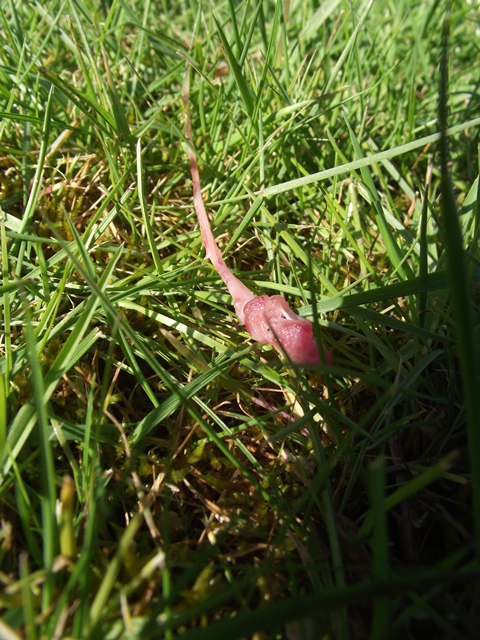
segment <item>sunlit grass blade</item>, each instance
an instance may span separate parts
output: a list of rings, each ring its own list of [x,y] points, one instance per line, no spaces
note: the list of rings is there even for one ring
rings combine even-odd
[[[123,535],[120,541],[115,555],[110,562],[102,581],[90,608],[88,624],[90,633],[94,633],[96,627],[103,613],[118,574],[124,561],[125,556],[134,539],[135,535],[142,523],[143,519],[142,513],[138,512],[130,522]]]
[[[79,108],[80,112],[84,113],[92,122],[96,126],[107,136],[115,129],[115,122],[112,116],[108,112],[97,100],[78,90],[62,80],[60,76],[53,72],[42,68],[40,72],[54,87]]]
[[[331,89],[335,81],[347,58],[350,54],[352,48],[355,44],[357,36],[360,31],[363,27],[374,2],[374,0],[367,0],[364,4],[364,8],[359,18],[355,22],[355,28],[347,42],[332,71],[323,92],[328,93]]]
[[[255,192],[255,195],[259,195],[264,197],[268,197],[296,189],[309,184],[325,180],[341,175],[347,174],[362,168],[370,166],[385,159],[391,159],[423,147],[427,147],[440,139],[442,133],[438,132],[417,139],[407,143],[353,161],[345,164],[317,172],[310,175],[280,183]],[[471,127],[476,127],[480,126],[480,117],[446,129],[446,136],[452,136],[465,130]]]
[[[370,202],[374,210],[379,230],[386,247],[387,254],[404,281],[412,275],[405,260],[406,256],[398,244],[386,219],[382,204],[378,195],[377,190],[367,166],[363,165],[360,169],[361,174],[370,197]],[[346,123],[349,131],[351,140],[357,156],[363,159],[363,153],[354,132],[346,118]]]
[[[153,226],[154,210],[150,216],[147,210],[145,182],[145,173],[142,158],[142,153],[141,140],[138,139],[136,147],[137,169],[137,183],[138,195],[150,252],[154,262],[157,274],[159,275],[162,273],[163,269],[161,261],[155,241]]]
[[[44,567],[46,574],[46,580],[42,595],[42,611],[48,610],[52,602],[54,587],[53,562],[58,550],[58,532],[56,520],[56,477],[53,457],[49,435],[50,431],[46,411],[45,382],[37,350],[37,344],[35,334],[32,326],[30,313],[27,312],[26,336],[30,373],[37,430],[37,435],[40,448],[40,462],[42,471],[41,494],[43,557]]]
[[[417,295],[423,292],[428,292],[447,288],[449,283],[449,277],[447,271],[438,271],[425,276],[411,277],[407,281],[384,285],[379,287],[373,287],[368,291],[364,291],[356,293],[342,292],[331,298],[321,300],[316,303],[317,310],[323,313],[339,309],[347,309],[353,307],[386,300],[390,300],[409,295]],[[480,283],[480,270],[476,269],[473,273],[470,281],[471,285]],[[306,315],[310,315],[310,311],[309,307],[305,307],[303,311]]]
[[[200,374],[191,382],[183,388],[181,395],[172,395],[163,403],[158,407],[154,409],[144,418],[137,424],[131,438],[131,443],[135,444],[143,441],[148,434],[163,420],[177,409],[181,405],[182,401],[194,396],[200,389],[205,387],[209,381],[213,380],[219,376],[219,374],[230,367],[230,363],[227,359],[210,368],[208,372]]]
[[[50,89],[45,110],[45,115],[43,123],[42,142],[40,149],[34,177],[30,186],[29,195],[22,218],[21,224],[19,228],[19,234],[26,230],[31,222],[37,203],[44,170],[44,163],[47,152],[51,122],[53,97],[54,93],[53,85]],[[20,276],[22,269],[26,247],[25,243],[21,243],[18,252],[16,271],[17,276]]]
[[[467,365],[479,345],[476,324],[462,317],[468,308],[478,315],[480,204],[478,185],[478,129],[477,10],[473,3],[456,3],[451,22],[449,124],[439,121],[437,75],[446,4],[372,2],[226,2],[218,4],[151,2],[84,3],[78,0],[49,0],[48,4],[8,1],[0,10],[0,253],[0,566],[0,636],[34,638],[287,638],[291,640],[403,637],[469,638],[478,635],[476,607],[479,544],[478,435],[472,426],[478,407],[472,397],[477,371]],[[312,320],[316,339],[332,352],[333,366],[290,367],[271,346],[255,344],[236,316],[229,295],[204,255],[193,208],[188,162],[184,147],[182,85],[186,62],[192,74],[191,119],[205,205],[226,265],[257,295],[284,295],[292,309]],[[449,143],[448,172],[458,209],[449,193],[437,142]],[[449,231],[449,216],[459,227],[460,239]]]
[[[250,118],[251,123],[256,129],[256,123],[254,119],[254,98],[252,94],[252,90],[248,83],[238,62],[236,56],[231,48],[227,38],[218,20],[215,20],[219,36],[226,53],[228,62],[231,68],[240,93],[242,97],[245,109]]]
[[[45,377],[43,381],[43,390],[42,403],[47,402],[60,378],[99,338],[99,332],[95,330],[87,332],[90,321],[99,306],[99,299],[91,295],[82,313],[79,317],[73,329]],[[36,422],[36,409],[34,404],[25,404],[21,408],[9,426],[6,447],[0,455],[1,474],[3,478],[29,436]],[[108,268],[104,275],[107,281],[110,272]]]
[[[132,136],[126,114],[118,92],[113,82],[107,56],[104,48],[102,48],[102,55],[107,76],[107,90],[109,95],[116,124],[116,128],[123,141],[127,143],[130,143]]]

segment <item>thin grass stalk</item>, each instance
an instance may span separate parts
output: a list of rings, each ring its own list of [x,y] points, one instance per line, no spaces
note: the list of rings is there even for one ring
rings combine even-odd
[[[433,167],[429,163],[427,173],[423,195],[422,212],[420,226],[420,252],[419,277],[426,277],[428,273],[428,240],[427,236],[428,208],[429,189]],[[422,291],[418,297],[418,321],[421,328],[425,326],[425,316],[427,309],[427,291]]]
[[[26,305],[25,310],[27,319],[25,329],[30,368],[30,375],[34,401],[38,439],[40,446],[41,474],[41,494],[43,557],[43,564],[46,574],[45,588],[42,593],[42,608],[45,613],[51,603],[54,595],[54,584],[53,565],[58,546],[58,532],[56,520],[56,498],[55,469],[49,434],[49,427],[46,408],[45,395],[45,383],[42,373],[42,369],[37,351],[37,343],[30,313]]]
[[[26,552],[22,552],[19,559],[19,563],[21,583],[21,589],[26,640],[37,640],[38,636],[37,631],[37,626],[35,622],[36,612],[32,591],[30,574],[28,560],[28,556]]]
[[[141,138],[137,140],[136,150],[137,168],[137,184],[138,196],[149,247],[154,263],[156,272],[159,276],[163,271],[163,269],[160,256],[156,247],[154,229],[153,213],[149,216],[148,214],[146,198],[145,177],[145,172],[143,164]]]
[[[346,586],[345,573],[337,523],[337,516],[333,499],[332,489],[330,479],[328,478],[321,493],[321,499],[323,507],[323,513],[325,520],[325,525],[327,530],[333,567],[333,582],[339,591],[343,590]],[[326,461],[324,451],[316,425],[311,423],[309,430],[317,460],[317,464],[319,468],[326,465]],[[346,608],[340,607],[337,613],[333,616],[333,620],[336,626],[339,639],[346,639],[348,627],[347,614]]]
[[[8,276],[9,270],[7,241],[5,225],[5,218],[3,213],[0,209],[0,237],[2,252],[1,260],[2,266],[2,279],[5,289],[3,296],[3,308],[2,308],[4,340],[5,360],[4,372],[0,372],[0,451],[4,450],[7,434],[7,423],[8,409],[7,405],[10,388],[10,374],[12,367],[12,357],[10,319],[10,297],[11,293],[8,289]]]
[[[15,495],[19,518],[19,525],[24,534],[29,557],[37,566],[42,566],[42,551],[37,537],[32,530],[38,531],[41,527],[40,521],[34,509],[24,480],[21,475],[23,470],[14,462],[12,466],[15,479]]]
[[[357,36],[363,26],[373,4],[374,4],[374,0],[368,0],[365,4],[361,15],[355,22],[356,25],[354,30],[331,72],[330,76],[323,92],[325,94],[329,93],[340,71],[351,52],[352,48],[356,42]]]
[[[347,174],[370,165],[381,162],[386,159],[391,159],[423,147],[427,147],[433,143],[438,142],[442,136],[441,131],[418,139],[353,161],[348,163],[317,172],[298,178],[274,185],[265,189],[254,192],[254,196],[268,197],[289,191],[313,183],[329,179],[340,175]],[[449,136],[453,136],[464,131],[469,128],[474,128],[480,125],[480,117],[471,120],[446,129],[445,135]],[[241,196],[237,200],[244,199],[248,196]]]
[[[79,595],[79,606],[75,613],[72,627],[73,631],[73,637],[85,637],[85,631],[89,621],[92,602],[92,593],[93,575],[89,568],[98,546],[100,528],[103,524],[103,519],[99,517],[99,507],[105,500],[105,483],[101,477],[101,471],[99,463],[95,455],[97,448],[95,443],[89,444],[94,460],[92,460],[87,479],[88,484],[86,502],[88,506],[83,544],[79,557],[71,576],[67,589],[71,586],[72,590],[78,583]]]
[[[449,158],[447,137],[448,107],[448,41],[450,26],[448,14],[444,23],[439,100],[439,126],[441,134],[439,144],[441,172],[442,218],[444,229],[445,246],[451,290],[451,303],[456,325],[455,330],[458,346],[458,356],[464,396],[464,404],[468,435],[470,464],[472,477],[473,499],[472,505],[475,530],[475,550],[477,560],[480,564],[480,429],[479,352],[473,310],[470,281],[458,218],[458,213],[448,167]]]
[[[386,486],[385,459],[379,456],[370,466],[368,473],[368,486],[373,518],[373,528],[371,541],[373,561],[372,569],[374,581],[383,582],[388,580],[390,572],[389,565],[389,537],[387,527],[385,504]],[[382,640],[388,636],[388,629],[390,617],[390,603],[388,598],[379,597],[374,600],[371,640]]]
[[[386,219],[385,213],[372,177],[368,167],[362,166],[360,170],[363,181],[370,197],[370,202],[374,212],[377,224],[385,245],[388,257],[401,276],[402,280],[406,280],[411,274],[404,251],[400,247]],[[355,152],[358,157],[363,157],[363,153],[356,136],[346,116],[345,120]]]
[[[45,112],[42,135],[42,141],[40,147],[36,169],[30,188],[29,195],[22,218],[18,232],[21,234],[26,231],[34,215],[37,204],[44,171],[44,165],[49,139],[50,129],[52,117],[52,108],[54,91],[54,87],[52,83],[49,92]],[[22,240],[17,248],[11,247],[11,255],[17,255],[16,275],[20,278],[22,271],[25,255],[29,242]]]
[[[90,608],[89,623],[90,634],[94,634],[97,627],[100,623],[116,580],[118,574],[124,562],[125,557],[143,520],[143,513],[139,511],[134,516],[125,530],[119,542],[115,555],[110,562]]]

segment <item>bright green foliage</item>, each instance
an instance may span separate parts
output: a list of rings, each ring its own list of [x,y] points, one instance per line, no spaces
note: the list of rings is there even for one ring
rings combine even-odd
[[[475,1],[329,0],[186,2],[50,0],[49,4],[7,0],[0,5],[0,264],[0,638],[260,639],[467,638],[477,634],[480,569],[479,309],[480,211],[478,185],[480,5]],[[315,325],[316,335],[333,354],[334,367],[300,371],[281,361],[273,349],[253,344],[233,314],[228,294],[204,254],[194,212],[184,135],[183,78],[191,64],[191,118],[206,205],[227,264],[256,293],[280,293]]]

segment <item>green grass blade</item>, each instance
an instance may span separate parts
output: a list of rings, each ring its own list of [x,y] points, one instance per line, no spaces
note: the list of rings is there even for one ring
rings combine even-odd
[[[372,528],[373,529],[371,542],[373,561],[372,571],[374,580],[379,583],[388,581],[390,572],[389,565],[389,543],[386,514],[384,506],[385,502],[386,488],[385,459],[377,458],[370,466],[368,474],[368,485],[373,517]],[[390,604],[388,598],[377,598],[374,603],[371,639],[380,640],[387,637],[390,621]]]
[[[427,588],[432,585],[449,583],[452,579],[459,585],[466,579],[470,583],[478,578],[480,571],[477,566],[461,571],[438,571],[427,573],[420,578],[417,571],[383,583],[363,585],[354,585],[341,590],[330,589],[314,595],[303,596],[261,607],[251,612],[242,613],[240,617],[228,618],[203,628],[187,632],[184,636],[184,640],[220,640],[227,637],[233,640],[239,640],[247,635],[266,630],[278,630],[289,621],[315,616],[324,611],[344,606],[370,602],[376,597],[406,597],[412,589]],[[159,624],[151,633],[141,637],[154,639],[169,626]]]
[[[441,171],[442,219],[443,224],[453,311],[456,325],[455,330],[458,346],[458,355],[463,389],[465,397],[465,412],[468,430],[469,450],[473,490],[473,514],[475,521],[475,545],[477,562],[480,562],[480,430],[479,426],[480,406],[480,396],[478,389],[480,379],[479,368],[478,323],[473,317],[471,288],[469,274],[471,266],[467,269],[466,258],[458,218],[458,213],[448,168],[449,159],[447,137],[448,107],[448,43],[449,15],[444,26],[444,48],[441,66],[441,79],[439,103],[439,124],[441,132],[439,147]]]
[[[24,232],[30,224],[37,204],[44,168],[45,157],[46,157],[49,139],[54,91],[52,86],[50,89],[45,110],[45,115],[43,123],[42,142],[40,148],[39,155],[34,177],[33,177],[28,199],[25,208],[19,229],[19,233]],[[19,250],[19,258],[17,263],[16,274],[20,276],[22,268],[25,249],[23,244]]]
[[[162,273],[163,269],[161,261],[155,241],[155,238],[153,228],[154,210],[149,217],[147,209],[146,196],[144,168],[142,158],[142,153],[141,140],[138,138],[136,147],[137,167],[137,184],[138,194],[143,220],[148,241],[149,249],[155,265],[156,272],[159,276]]]
[[[98,623],[103,613],[118,574],[121,568],[129,548],[132,544],[136,534],[143,521],[143,516],[141,512],[137,512],[125,530],[117,549],[115,555],[110,562],[90,608],[90,612],[88,624],[89,628],[89,633],[93,634]]]
[[[449,274],[444,270],[434,273],[430,273],[426,276],[420,276],[411,278],[404,282],[399,282],[374,288],[368,291],[364,291],[356,293],[351,293],[347,291],[339,293],[333,297],[318,301],[316,304],[318,313],[324,313],[340,309],[345,309],[387,300],[392,300],[396,298],[411,295],[417,295],[423,292],[429,292],[448,288],[449,284]],[[476,269],[473,273],[472,277],[467,280],[471,285],[480,283],[480,270]],[[302,309],[303,314],[307,316],[311,316],[311,308],[307,306]]]
[[[46,573],[46,580],[42,595],[42,610],[46,611],[50,607],[54,593],[54,584],[53,563],[58,550],[58,533],[56,519],[56,479],[53,456],[49,439],[50,432],[46,410],[45,383],[39,358],[38,358],[36,337],[31,322],[30,314],[27,312],[26,339],[29,361],[31,382],[32,386],[38,438],[40,446],[40,460],[42,471],[42,483],[41,496],[42,518],[43,560]]]
[[[412,276],[411,271],[405,261],[406,256],[401,250],[394,237],[390,227],[386,219],[382,204],[379,197],[369,170],[365,165],[360,168],[362,177],[371,199],[371,204],[374,210],[377,223],[381,235],[386,247],[387,254],[395,268],[404,280]],[[347,119],[346,122],[354,149],[357,156],[363,159],[363,153],[353,130]]]
[[[299,178],[280,183],[255,192],[254,195],[259,195],[264,197],[268,197],[296,189],[303,186],[353,172],[360,169],[382,161],[385,159],[391,159],[421,148],[426,147],[440,140],[441,133],[437,132],[398,146],[356,160],[342,165],[324,170]],[[480,124],[480,116],[467,122],[456,125],[447,129],[445,133],[448,136],[452,136],[471,127],[478,127]]]
[[[23,612],[25,623],[26,636],[27,640],[36,640],[38,637],[37,630],[37,626],[35,623],[35,618],[36,614],[31,585],[31,581],[29,569],[28,558],[26,553],[22,553],[19,564],[20,564],[20,576],[22,584],[22,596]]]
[[[253,126],[256,128],[256,122],[254,119],[254,99],[252,96],[252,92],[245,78],[242,70],[232,49],[218,20],[214,17],[220,39],[225,50],[228,62],[232,70],[238,88],[243,100],[243,104]]]
[[[329,93],[337,76],[344,65],[347,58],[350,54],[352,49],[355,44],[357,36],[363,27],[367,17],[374,3],[374,0],[366,0],[363,10],[358,20],[354,20],[356,24],[355,28],[347,42],[332,71],[324,90],[324,93]]]
[[[449,3],[355,2],[240,2],[205,3],[50,0],[47,5],[9,0],[0,9],[0,265],[0,582],[0,636],[34,638],[223,638],[417,637],[470,638],[477,634],[478,534],[478,436],[472,428],[471,382],[462,335],[465,309],[478,313],[480,206],[478,183],[478,133],[477,6],[457,2],[450,15],[450,127],[438,117],[439,43]],[[285,365],[271,346],[254,344],[234,314],[229,295],[205,259],[193,209],[188,164],[184,151],[182,84],[186,64],[200,76],[192,86],[191,119],[202,170],[202,190],[225,263],[257,294],[284,294],[292,308],[311,319],[317,339],[332,351],[334,365],[300,370]],[[449,142],[448,172],[458,207],[448,200],[437,143],[444,134]],[[444,219],[449,215],[459,224],[461,247],[456,249]],[[478,327],[472,319],[470,359],[478,346]],[[446,254],[463,261],[463,281]]]

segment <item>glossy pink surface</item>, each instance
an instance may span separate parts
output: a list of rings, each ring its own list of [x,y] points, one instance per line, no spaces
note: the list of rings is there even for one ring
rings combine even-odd
[[[245,324],[247,330],[253,339],[264,344],[273,344],[281,354],[285,354],[292,362],[310,365],[321,364],[318,346],[314,336],[312,324],[292,311],[285,299],[281,295],[266,296],[268,295],[255,296],[229,269],[223,259],[212,232],[210,222],[203,202],[198,167],[193,145],[193,141],[188,104],[189,96],[188,76],[184,88],[184,98],[187,106],[186,115],[186,137],[189,143],[187,150],[192,178],[195,210],[199,222],[203,243],[206,250],[206,255],[210,260],[230,292],[235,310],[241,324]],[[332,360],[330,353],[325,348],[323,362],[331,364]]]
[[[264,344],[273,344],[279,351],[284,352],[292,362],[307,364],[321,364],[318,346],[314,336],[312,324],[292,311],[285,299],[279,295],[268,296],[264,295],[256,297],[245,305],[244,309],[245,319],[245,325],[252,338]],[[331,365],[331,355],[325,350],[324,361]]]

